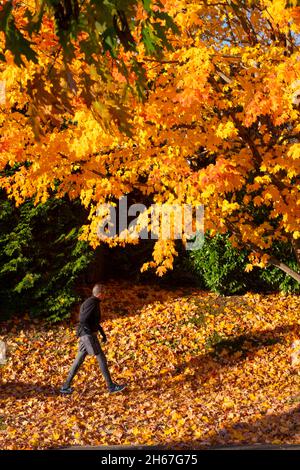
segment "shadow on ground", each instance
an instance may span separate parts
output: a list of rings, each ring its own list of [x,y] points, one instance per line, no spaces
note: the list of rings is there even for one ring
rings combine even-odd
[[[14,397],[18,399],[28,398],[33,397],[40,395],[47,396],[56,396],[60,395],[58,388],[53,387],[48,385],[43,385],[36,383],[11,382],[10,382],[4,384],[0,384],[0,398],[3,399]]]
[[[191,385],[200,386],[195,381],[195,376],[201,377],[201,381],[206,381],[207,378],[217,374],[222,366],[230,367],[240,363],[246,360],[250,360],[255,357],[256,353],[260,350],[285,341],[285,336],[296,331],[299,327],[298,323],[286,326],[279,326],[273,329],[269,329],[259,332],[252,332],[246,334],[219,339],[216,343],[210,345],[210,350],[206,353],[194,356],[188,361],[178,361],[178,365],[176,369],[161,373],[155,374],[143,378],[148,379],[162,379],[169,376],[175,376],[183,373],[186,368],[192,369],[194,373],[184,375],[184,381],[191,381]]]

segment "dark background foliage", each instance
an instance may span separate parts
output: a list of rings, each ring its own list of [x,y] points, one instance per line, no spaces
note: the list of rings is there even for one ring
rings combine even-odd
[[[79,276],[89,265],[93,257],[93,252],[86,243],[78,240],[79,231],[86,218],[85,212],[78,201],[71,202],[66,199],[49,199],[46,203],[35,206],[30,200],[17,208],[2,193],[0,201],[0,281],[1,317],[7,317],[14,313],[29,312],[33,315],[43,315],[55,320],[70,314],[70,307],[80,299],[74,287]]]
[[[79,200],[59,199],[53,197],[43,204],[34,205],[30,199],[18,208],[1,192],[0,197],[0,312],[2,320],[14,314],[28,313],[33,316],[43,316],[54,322],[67,317],[87,293],[86,288],[98,281],[106,281],[111,278],[130,278],[133,282],[158,284],[169,288],[183,286],[209,289],[224,295],[241,294],[247,291],[272,291],[299,292],[299,284],[277,268],[271,267],[264,269],[255,268],[249,273],[244,272],[247,262],[247,250],[236,250],[229,244],[229,235],[218,235],[213,238],[206,235],[203,247],[196,251],[185,251],[180,241],[175,242],[178,253],[174,263],[174,268],[161,278],[157,277],[153,271],[140,272],[141,265],[150,259],[155,240],[142,240],[138,245],[110,248],[104,245],[93,251],[86,242],[77,240],[81,227],[87,220],[87,215]],[[291,246],[287,244],[277,244],[273,249],[274,254],[295,269],[296,264]]]

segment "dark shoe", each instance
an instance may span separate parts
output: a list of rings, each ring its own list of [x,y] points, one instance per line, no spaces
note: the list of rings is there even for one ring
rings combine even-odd
[[[73,388],[69,387],[62,386],[60,390],[60,393],[65,394],[71,394],[74,390]]]
[[[109,391],[111,394],[119,392],[125,389],[128,386],[125,384],[121,385],[115,384],[113,384],[113,386],[109,388]]]

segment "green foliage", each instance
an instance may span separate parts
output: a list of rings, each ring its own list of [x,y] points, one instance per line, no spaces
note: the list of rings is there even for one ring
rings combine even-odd
[[[159,55],[164,46],[170,47],[167,37],[168,30],[177,31],[176,25],[168,14],[158,9],[163,9],[163,3],[156,1],[156,8],[152,8],[151,0],[109,0],[80,2],[76,0],[44,0],[36,3],[36,9],[34,14],[27,8],[25,15],[28,21],[26,28],[30,34],[39,32],[44,15],[47,14],[54,19],[56,32],[65,57],[72,57],[74,53],[74,40],[78,40],[82,32],[87,33],[87,39],[80,41],[80,47],[83,52],[89,51],[87,59],[92,60],[93,54],[99,55],[108,50],[112,57],[116,57],[121,43],[126,50],[136,51],[136,43],[132,35],[132,31],[142,29],[142,34],[138,41],[143,41],[148,53]],[[17,65],[23,65],[21,54],[25,55],[28,60],[36,61],[36,56],[29,42],[15,25],[14,14],[18,7],[18,2],[7,1],[0,13],[0,30],[4,33],[6,41],[6,49],[10,50],[14,56]],[[135,19],[135,10],[138,4],[142,4],[147,16],[139,25]],[[5,60],[4,55],[0,60]]]
[[[163,277],[159,278],[151,270],[141,273],[140,266],[150,258],[153,248],[153,240],[143,240],[137,245],[129,245],[125,247],[116,247],[111,249],[106,253],[105,258],[110,260],[105,269],[108,277],[130,278],[135,282],[155,283],[168,288],[175,288],[179,286],[193,286],[204,289],[209,289],[224,295],[240,294],[250,291],[262,292],[271,291],[279,291],[295,293],[300,292],[300,287],[298,283],[278,268],[271,266],[263,269],[255,268],[250,272],[245,272],[246,266],[249,262],[247,249],[240,250],[234,249],[231,245],[229,239],[230,234],[224,235],[219,235],[212,238],[207,235],[203,247],[199,250],[187,252],[179,240],[175,243],[178,255],[174,260],[173,269],[167,272]],[[283,261],[293,269],[297,270],[296,262],[291,244],[276,243],[273,248],[272,254]]]
[[[45,316],[54,322],[69,315],[71,307],[80,300],[74,289],[78,277],[85,270],[92,259],[93,253],[86,243],[78,240],[78,234],[81,226],[85,220],[86,214],[80,205],[79,201],[71,202],[66,199],[49,199],[45,204],[33,205],[32,201],[28,201],[18,208],[2,194],[0,201],[0,282],[1,316],[7,317],[11,314],[28,312],[32,315]]]
[[[297,293],[300,292],[300,287],[298,283],[276,267],[270,266],[264,269],[255,268],[249,273],[245,272],[245,266],[249,262],[247,249],[239,250],[232,247],[229,240],[230,234],[224,235],[219,234],[212,238],[206,235],[203,247],[199,250],[191,251],[188,255],[191,262],[191,267],[197,274],[200,280],[202,279],[207,287],[213,291],[226,295],[242,293],[246,291],[267,291],[271,290]],[[283,261],[293,269],[297,270],[292,248],[289,244],[278,243],[273,246],[272,254],[276,256]]]
[[[289,276],[284,273],[281,269],[274,267],[269,267],[263,270],[262,269],[260,276],[263,281],[267,282],[270,286],[275,286],[281,291],[287,293],[300,293],[300,287],[299,283]],[[279,259],[283,261],[291,268],[297,272],[299,272],[299,268],[296,261],[291,244],[279,243],[274,245],[272,254]]]
[[[13,14],[13,2],[8,0],[2,8],[0,12],[0,31],[3,31],[5,35],[5,49],[9,50],[13,53],[15,62],[18,66],[25,65],[23,61],[21,56],[24,55],[26,59],[37,63],[37,58],[36,54],[31,47],[31,43],[26,39],[22,33],[16,26]],[[5,56],[1,53],[0,59],[5,61]]]
[[[246,259],[246,250],[238,251],[233,248],[228,240],[228,236],[217,235],[211,239],[206,235],[203,247],[199,250],[191,251],[189,256],[193,262],[194,268],[198,275],[202,277],[207,287],[212,290],[224,294],[232,294],[240,292],[246,288],[246,275],[244,272],[244,267]]]

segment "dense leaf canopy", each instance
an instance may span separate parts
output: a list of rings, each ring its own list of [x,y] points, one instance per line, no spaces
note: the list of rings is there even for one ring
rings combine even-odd
[[[1,168],[18,168],[11,177],[3,176],[0,183],[18,203],[33,195],[37,201],[45,201],[55,188],[61,196],[79,197],[90,212],[90,223],[82,235],[95,246],[99,243],[96,227],[103,214],[95,215],[98,205],[136,190],[142,199],[150,196],[155,203],[205,204],[205,227],[211,234],[232,232],[232,244],[249,246],[252,252],[250,263],[265,266],[274,240],[295,242],[299,240],[300,204],[299,84],[300,67],[299,52],[300,8],[293,5],[288,9],[285,0],[234,1],[230,0],[213,1],[167,0],[163,3],[153,2],[85,2],[77,15],[74,9],[77,2],[41,2],[37,11],[34,3],[29,7],[20,2],[5,2],[1,12],[2,24],[6,29],[0,38],[0,47],[5,60],[0,66],[0,80],[5,81],[6,101],[1,106],[0,120],[1,132]],[[153,266],[160,275],[171,267],[175,250],[172,240],[158,240],[154,250],[154,260],[143,268]],[[60,23],[59,9],[62,3],[72,8],[72,16],[65,14],[67,23]],[[95,7],[100,3],[107,6],[104,13]],[[140,218],[141,226],[148,221],[144,213]],[[91,24],[86,20],[95,14],[97,19]],[[162,56],[151,56],[157,47]],[[122,10],[114,8],[119,3],[123,5]],[[108,239],[111,245],[119,241]],[[125,27],[126,39],[121,37]],[[23,47],[16,48],[19,40]]]

